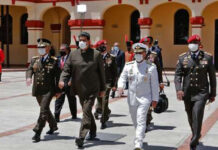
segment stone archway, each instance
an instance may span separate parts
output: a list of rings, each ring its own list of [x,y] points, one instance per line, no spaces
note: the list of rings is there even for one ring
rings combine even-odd
[[[112,46],[114,42],[118,42],[120,43],[120,47],[122,50],[126,50],[125,40],[125,36],[126,34],[129,38],[130,40],[131,32],[131,16],[133,12],[137,10],[136,8],[130,5],[116,5],[107,9],[104,13],[103,18],[105,21],[105,25],[103,31],[103,38],[107,41],[110,48]]]
[[[68,11],[63,8],[59,7],[54,7],[49,9],[44,13],[43,18],[44,24],[44,28],[42,33],[42,37],[47,39],[51,41],[51,42],[57,52],[59,48],[62,43],[65,43],[70,44],[70,30],[68,27],[68,20],[70,19],[70,15]]]
[[[218,22],[217,24],[218,16],[218,12],[217,8],[218,6],[218,2],[216,2],[206,6],[202,13],[202,17],[204,18],[204,22],[205,24],[202,29],[202,39],[203,49],[208,52],[214,55],[215,61],[215,66],[218,71]]]
[[[153,22],[152,27],[151,25],[150,35],[153,36],[154,40],[158,39],[161,49],[162,47],[162,53],[163,57],[164,67],[169,68],[175,68],[176,64],[179,54],[183,53],[183,52],[187,51],[187,45],[185,44],[175,44],[174,41],[174,21],[175,15],[178,10],[185,10],[189,13],[189,17],[191,17],[191,11],[188,7],[184,5],[179,3],[171,2],[172,3],[167,3],[161,4],[157,6],[151,11],[150,16],[152,18]],[[189,23],[189,35],[191,35],[191,26]]]

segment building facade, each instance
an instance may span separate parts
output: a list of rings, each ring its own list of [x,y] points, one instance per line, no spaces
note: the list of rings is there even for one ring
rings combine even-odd
[[[51,40],[56,51],[62,43],[67,43],[71,45],[72,49],[75,48],[75,42],[73,36],[77,37],[80,31],[81,20],[76,8],[76,4],[87,4],[87,9],[82,30],[91,33],[91,40],[93,44],[100,39],[106,39],[110,47],[115,42],[119,42],[123,50],[126,50],[125,43],[125,35],[136,43],[142,37],[150,35],[157,39],[162,50],[164,65],[165,68],[175,68],[179,54],[187,51],[187,38],[193,34],[199,34],[202,38],[203,49],[208,52],[214,55],[214,60],[217,70],[218,68],[218,0],[0,0],[0,6],[1,21],[0,26],[0,44],[6,54],[6,59],[5,64],[16,65],[25,65],[30,61],[31,57],[37,55],[36,43],[37,39],[42,37]]]

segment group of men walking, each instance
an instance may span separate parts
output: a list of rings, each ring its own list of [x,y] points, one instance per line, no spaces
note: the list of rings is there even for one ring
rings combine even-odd
[[[146,129],[152,119],[151,112],[151,108],[155,108],[159,99],[159,93],[163,88],[162,70],[163,66],[161,50],[157,45],[157,41],[153,44],[153,37],[144,37],[139,43],[127,42],[127,52],[122,52],[119,48],[118,43],[115,43],[110,54],[107,49],[107,41],[101,40],[96,43],[96,51],[90,45],[90,35],[86,32],[82,32],[79,36],[79,40],[78,49],[71,51],[68,45],[62,44],[60,50],[60,57],[57,58],[48,54],[52,44],[49,40],[43,39],[38,39],[38,52],[40,56],[33,57],[26,73],[27,85],[31,85],[33,76],[33,94],[36,98],[40,107],[40,114],[36,125],[33,130],[35,134],[32,139],[36,142],[40,142],[40,136],[46,121],[49,123],[50,129],[46,134],[52,134],[58,129],[57,124],[60,120],[60,114],[64,101],[66,95],[67,95],[73,120],[77,118],[76,94],[82,107],[83,115],[80,128],[79,137],[75,139],[76,144],[79,148],[83,147],[86,136],[89,135],[87,139],[91,140],[95,139],[97,130],[95,120],[100,118],[101,125],[101,129],[105,129],[111,112],[108,105],[111,90],[114,98],[116,89],[120,97],[123,93],[123,89],[128,89],[128,102],[130,114],[136,131],[135,146],[135,150],[139,150],[143,149],[143,141]],[[200,39],[199,35],[194,35],[189,38],[188,52],[180,55],[175,74],[175,82],[177,94],[177,98],[184,101],[189,123],[192,130],[193,136],[190,145],[190,149],[195,150],[198,144],[204,111],[204,107],[208,99],[212,102],[215,100],[216,92],[216,79],[212,56],[209,54],[199,49]],[[55,103],[55,111],[53,116],[50,110],[49,106],[53,96],[56,95],[57,99]],[[92,107],[94,106],[96,97],[97,99],[96,109],[94,115],[92,113]],[[207,78],[209,74],[209,83]]]

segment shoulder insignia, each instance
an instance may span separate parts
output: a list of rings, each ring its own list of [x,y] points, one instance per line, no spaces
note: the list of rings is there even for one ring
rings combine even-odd
[[[33,56],[32,59],[36,59],[40,57],[38,56]]]
[[[210,56],[212,56],[212,54],[207,52],[204,53]]]
[[[56,60],[58,59],[54,56],[51,56],[52,59]]]
[[[109,54],[113,57],[117,57],[113,54]]]
[[[127,62],[126,65],[129,65],[134,63],[134,61],[129,61],[131,62]]]
[[[179,57],[183,56],[187,53],[185,52],[181,54],[180,53]]]

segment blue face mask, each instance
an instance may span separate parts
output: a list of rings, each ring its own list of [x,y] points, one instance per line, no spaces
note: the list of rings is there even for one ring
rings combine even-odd
[[[117,46],[113,46],[115,47],[113,48],[116,52],[120,50],[119,49]]]

